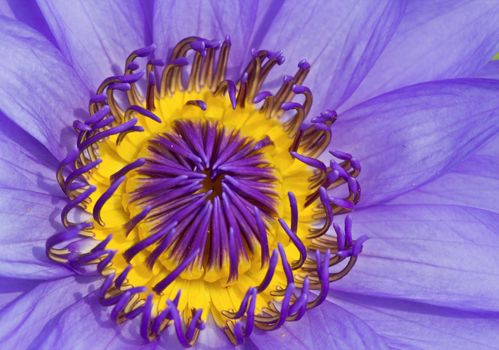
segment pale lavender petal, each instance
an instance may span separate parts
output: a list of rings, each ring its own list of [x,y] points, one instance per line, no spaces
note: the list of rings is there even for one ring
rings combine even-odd
[[[155,1],[154,16],[154,41],[158,46],[158,58],[167,59],[169,52],[178,41],[190,36],[198,36],[208,39],[223,40],[228,34],[232,39],[231,55],[229,59],[230,68],[237,72],[244,60],[249,58],[249,44],[260,18],[266,13],[267,9],[260,8],[261,12],[257,12],[258,2],[250,1],[187,1]]]
[[[11,19],[15,19],[15,16],[12,11],[9,3],[8,0],[1,0],[0,3],[0,15],[4,16]]]
[[[163,333],[159,339],[146,343],[138,333],[140,325],[140,317],[117,326],[110,318],[109,314],[112,307],[107,308],[100,305],[95,292],[78,301],[73,306],[62,311],[57,317],[52,319],[38,336],[38,346],[42,349],[62,349],[71,348],[84,349],[100,347],[110,350],[137,349],[158,349],[181,350],[186,349],[178,341],[172,325]],[[220,329],[212,324],[206,329],[202,330],[195,348],[205,350],[213,350],[217,349],[224,350],[235,349]]]
[[[499,3],[492,1],[446,0],[442,1],[424,0],[409,2],[406,14],[393,38],[356,92],[343,108],[345,109],[369,98],[400,87],[426,81],[471,76],[487,63],[497,51],[499,43]]]
[[[402,16],[405,5],[405,1],[381,1],[371,2],[367,1],[347,2],[341,0],[327,1],[286,1],[274,18],[260,45],[264,49],[283,50],[286,60],[279,74],[293,74],[299,61],[305,58],[313,66],[306,82],[314,92],[314,108],[336,108],[351,95],[367,74],[391,38],[397,27]]]
[[[342,307],[332,303],[326,302],[313,309],[308,311],[302,319],[296,322],[287,322],[283,327],[271,332],[264,332],[258,331],[253,334],[250,339],[250,343],[255,345],[261,350],[282,349],[355,349],[361,350],[366,349],[374,350],[381,349],[388,349],[384,338],[376,334],[374,330],[354,314]]]
[[[390,349],[414,349],[429,350],[452,349],[466,350],[487,349],[498,349],[499,339],[499,313],[474,313],[397,300],[345,294],[333,293],[330,301],[336,303],[367,323],[377,335],[384,338]]]
[[[499,295],[496,287],[499,283],[499,214],[484,210],[456,205],[414,204],[416,205],[380,205],[359,211],[354,216],[354,229],[357,234],[367,234],[371,239],[364,244],[363,252],[356,265],[350,274],[335,284],[335,290],[378,296],[402,299],[472,311],[499,311]]]
[[[17,279],[15,278],[10,278],[0,277],[0,311],[4,308],[9,304],[16,301],[15,300],[19,297],[28,292],[32,289],[39,283],[38,281]]]
[[[146,350],[160,348],[156,342],[148,344],[142,339],[138,333],[140,325],[140,317],[117,326],[110,318],[110,314],[112,307],[107,308],[100,305],[96,293],[91,293],[78,300],[70,307],[61,310],[58,315],[47,322],[45,327],[40,331],[32,345],[36,344],[36,349],[87,349],[100,348],[108,350],[142,349]],[[173,347],[169,343],[167,349],[180,350],[180,347]]]
[[[37,1],[59,46],[64,55],[91,90],[95,90],[102,81],[108,76],[122,73],[127,56],[134,50],[146,46],[146,34],[149,30],[149,24],[144,16],[144,11],[140,1],[103,1],[97,0],[72,2],[71,4],[64,0],[51,1],[39,0]]]
[[[45,242],[48,237],[62,228],[58,217],[60,209],[65,203],[62,197],[62,193],[55,179],[56,159],[38,141],[0,114],[0,122],[2,126],[0,133],[0,223],[2,229],[0,235],[0,276],[7,276],[15,278],[36,279],[56,278],[70,274],[68,270],[49,261],[45,254]]]
[[[52,262],[45,256],[45,245],[46,239],[62,229],[60,223],[58,206],[62,205],[61,201],[54,200],[52,196],[35,192],[22,190],[0,189],[0,224],[3,228],[0,237],[0,276],[30,279],[51,279],[72,274],[69,270]]]
[[[499,61],[495,60],[488,63],[481,69],[475,74],[476,77],[494,79],[499,79]]]
[[[35,1],[29,0],[0,0],[0,14],[9,18],[18,20],[24,23],[38,31],[50,41],[55,44],[55,39],[48,27],[47,23]]]
[[[366,102],[340,115],[339,119],[333,130],[333,140],[332,147],[347,150],[360,160],[363,167],[360,180],[363,190],[363,196],[360,206],[364,207],[388,200],[413,189],[427,182],[466,157],[474,150],[498,132],[499,128],[499,81],[474,79],[435,82],[416,85],[388,93]]]
[[[11,120],[34,137],[60,160],[66,155],[66,146],[74,143],[74,134],[69,127],[70,121],[82,106],[82,102],[88,94],[86,90],[78,77],[60,54],[45,37],[20,22],[0,17],[0,51],[4,53],[0,66],[2,77],[0,81],[0,110]]]
[[[414,190],[392,200],[389,204],[435,204],[458,205],[476,208],[495,212],[499,214],[499,201],[496,194],[499,194],[499,136],[496,136],[492,141],[455,166],[446,173],[432,181]]]
[[[0,311],[0,342],[5,349],[38,349],[41,342],[44,338],[44,330],[56,325],[58,315],[65,310],[70,308],[87,294],[93,288],[91,284],[92,280],[88,278],[79,278],[78,280],[73,277],[69,277],[49,282],[42,283],[9,304]]]

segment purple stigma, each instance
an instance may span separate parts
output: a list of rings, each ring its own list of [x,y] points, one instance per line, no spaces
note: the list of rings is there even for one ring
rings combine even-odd
[[[239,260],[253,252],[255,245],[260,245],[262,264],[268,259],[267,219],[277,216],[274,209],[276,197],[271,184],[275,179],[262,153],[271,144],[270,139],[265,138],[257,142],[241,137],[238,133],[228,131],[214,123],[195,123],[188,121],[179,121],[174,123],[172,132],[166,133],[151,141],[149,145],[150,156],[144,160],[138,160],[118,172],[116,176],[122,176],[130,170],[138,168],[140,185],[133,193],[132,200],[142,208],[147,208],[147,220],[153,229],[150,236],[126,252],[127,261],[145,247],[154,244],[158,244],[151,254],[151,260],[155,261],[166,252],[183,262],[193,248],[198,251],[200,260],[210,268],[217,267],[227,257],[230,262],[230,279],[237,278]],[[171,227],[173,222],[177,222],[175,236],[160,234],[167,227]],[[108,195],[104,194],[96,212],[96,218]],[[295,212],[291,226],[296,227],[297,214]],[[127,226],[135,226],[134,217]],[[110,192],[117,185],[112,184]]]

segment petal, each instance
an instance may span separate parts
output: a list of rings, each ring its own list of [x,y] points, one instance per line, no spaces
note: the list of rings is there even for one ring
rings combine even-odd
[[[430,180],[452,165],[457,163],[499,131],[499,81],[475,79],[445,81],[420,84],[391,92],[368,101],[344,113],[333,128],[333,147],[348,151],[360,160],[363,168],[360,179],[363,190],[363,197],[360,203],[362,207],[385,201],[410,190]]]
[[[32,344],[37,344],[37,348],[42,349],[92,349],[94,348],[111,350],[134,349],[156,349],[158,344],[154,342],[147,345],[137,332],[140,326],[140,317],[126,323],[121,326],[116,325],[111,319],[109,314],[111,308],[107,308],[100,305],[95,293],[92,293],[77,301],[71,307],[63,309],[57,316],[48,321],[45,326],[40,332]],[[178,347],[173,347],[169,344],[168,349],[181,349]]]
[[[55,44],[55,40],[36,2],[32,1],[18,1],[0,0],[0,14],[12,19],[16,19],[24,23],[38,31],[50,41]]]
[[[489,313],[479,314],[396,300],[336,293],[332,295],[331,300],[345,308],[364,321],[379,336],[384,338],[391,349],[457,349],[464,350],[487,349],[497,349],[499,338],[499,313]]]
[[[44,283],[37,286],[0,311],[0,322],[2,326],[0,329],[0,342],[3,348],[10,349],[32,349],[39,348],[40,343],[43,338],[43,331],[55,325],[58,315],[66,309],[71,308],[74,304],[88,293],[92,280],[88,278],[81,278],[77,281],[74,277],[69,277],[62,279]]]
[[[492,1],[472,1],[464,0],[458,1],[452,0],[440,1],[424,0],[415,2],[409,2],[406,14],[393,38],[354,95],[343,109],[388,91],[420,82],[470,76],[486,64],[496,52],[499,42],[499,3]]]
[[[52,32],[64,55],[91,90],[95,90],[104,79],[111,75],[120,74],[128,55],[134,50],[145,46],[146,33],[150,30],[144,16],[143,8],[140,1],[101,1],[97,0],[72,2],[71,4],[63,0],[52,1],[37,0],[42,12],[45,17]]]
[[[19,279],[15,279],[0,277],[0,311],[9,304],[24,294],[28,292],[35,287],[38,283],[37,281],[23,280]]]
[[[0,82],[0,110],[13,122],[32,135],[42,144],[50,150],[53,155],[60,159],[64,157],[66,152],[64,145],[68,143],[68,139],[74,140],[74,132],[68,128],[72,116],[83,106],[82,98],[88,94],[78,77],[66,63],[57,50],[40,34],[19,22],[0,17],[0,51],[5,53],[0,63],[2,78]]]
[[[55,180],[55,172],[56,160],[40,143],[10,121],[0,115],[1,128],[0,136],[0,224],[3,228],[0,235],[0,276],[7,276],[15,278],[38,279],[53,278],[68,275],[69,271],[49,261],[45,255],[45,241],[49,236],[57,231],[61,226],[58,216],[59,209],[64,205],[62,194]]]
[[[147,343],[142,339],[139,333],[141,316],[118,326],[110,318],[111,307],[107,308],[100,305],[95,293],[93,293],[80,300],[71,307],[64,310],[55,318],[51,320],[37,338],[39,342],[38,346],[42,349],[63,349],[74,348],[78,349],[103,348],[110,350],[135,349],[158,349],[180,350],[185,349],[177,340],[172,324],[158,340]],[[222,334],[214,336],[213,329],[203,329],[200,334],[198,342],[194,348],[198,349],[211,350],[218,349],[222,350],[234,348],[220,330],[216,330]],[[211,341],[206,343],[207,338]]]
[[[24,190],[48,194],[52,193],[60,197],[62,193],[56,184],[55,178],[55,174],[57,166],[57,161],[47,149],[35,139],[25,131],[8,119],[0,111],[0,122],[3,126],[0,130],[0,188]]]
[[[159,46],[158,53],[160,58],[166,59],[169,52],[178,41],[190,36],[198,36],[208,39],[222,40],[229,34],[232,38],[232,43],[230,61],[230,66],[237,74],[244,58],[249,55],[249,44],[258,19],[266,12],[260,14],[257,10],[258,2],[250,1],[210,1],[181,1],[175,2],[159,1],[155,2],[154,17],[154,40]]]
[[[428,183],[391,201],[390,204],[434,204],[459,205],[488,210],[499,214],[499,202],[496,195],[499,191],[499,136],[496,136],[493,140],[454,167],[448,172]]]
[[[295,322],[286,322],[284,326],[274,331],[265,332],[263,331],[256,331],[250,338],[250,344],[254,344],[260,349],[360,349],[388,349],[383,338],[379,336],[363,321],[345,309],[335,304],[325,302],[319,306],[306,312],[303,318]]]
[[[488,63],[481,69],[479,70],[475,76],[477,77],[493,79],[499,79],[499,61],[495,60]]]
[[[371,68],[391,38],[397,27],[402,16],[405,5],[404,1],[346,2],[341,0],[329,1],[286,1],[273,20],[260,46],[272,50],[283,50],[287,61],[281,70],[288,74],[294,73],[299,60],[306,59],[312,65],[312,69],[305,83],[311,87],[314,93],[314,105],[321,109],[336,108],[352,94]]]
[[[0,276],[30,279],[51,279],[71,275],[70,271],[50,261],[45,254],[45,243],[46,239],[61,229],[57,206],[58,202],[51,196],[34,192],[20,190],[0,189],[0,225],[4,228],[0,237]]]
[[[499,214],[470,207],[453,205],[421,205],[380,205],[357,212],[354,217],[355,232],[369,235],[371,239],[365,243],[363,252],[351,273],[335,285],[335,290],[403,299],[466,310],[499,311],[499,298],[496,287],[499,283],[499,256],[497,252],[499,248]]]

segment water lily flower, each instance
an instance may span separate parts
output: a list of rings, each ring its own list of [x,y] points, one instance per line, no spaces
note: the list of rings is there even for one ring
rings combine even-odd
[[[293,349],[470,349],[495,348],[499,340],[499,253],[499,205],[499,73],[492,58],[499,50],[499,4],[492,1],[256,1],[39,1],[35,3],[0,1],[0,120],[0,221],[0,343],[4,349],[232,348]]]

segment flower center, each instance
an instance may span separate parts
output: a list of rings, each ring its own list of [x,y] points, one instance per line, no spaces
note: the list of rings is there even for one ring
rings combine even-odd
[[[238,82],[225,79],[231,41],[227,38],[223,43],[190,36],[178,43],[166,65],[153,57],[153,47],[136,50],[126,60],[124,74],[105,79],[89,102],[90,118],[73,123],[77,136],[77,146],[61,164],[56,177],[69,200],[60,215],[66,229],[47,240],[47,254],[53,260],[81,273],[88,272],[94,266],[105,278],[99,293],[102,305],[112,306],[111,317],[118,323],[141,316],[140,334],[148,341],[154,340],[173,323],[178,340],[185,346],[194,345],[210,314],[215,325],[224,331],[232,343],[239,344],[256,329],[269,330],[279,328],[284,322],[300,319],[306,310],[317,306],[326,298],[330,283],[345,276],[354,265],[366,237],[352,240],[350,217],[346,216],[344,229],[333,222],[334,216],[349,212],[359,200],[360,188],[356,179],[361,167],[350,154],[331,150],[329,164],[322,162],[331,139],[331,128],[336,118],[334,111],[327,111],[305,123],[312,101],[312,92],[302,84],[311,67],[306,61],[299,62],[295,75],[285,77],[281,87],[273,92],[261,90],[271,69],[283,62],[282,54],[263,50],[256,52]],[[139,70],[141,61],[145,61],[145,70]]]
[[[266,220],[277,216],[275,205],[278,196],[274,189],[276,180],[273,169],[262,153],[270,143],[268,138],[257,141],[242,136],[236,130],[228,130],[217,123],[203,122],[194,123],[188,120],[178,120],[173,123],[171,132],[165,133],[149,141],[147,159],[138,171],[138,176],[131,185],[131,205],[148,211],[147,233],[159,236],[169,227],[172,232],[165,232],[167,242],[158,250],[152,251],[148,258],[148,264],[152,266],[161,253],[166,252],[168,256],[178,261],[185,261],[193,250],[197,252],[196,258],[205,271],[212,269],[220,269],[226,259],[229,263],[231,278],[238,277],[238,262],[242,259],[250,259],[254,253],[256,244],[268,254],[266,231],[259,231],[255,215],[256,208]]]
[[[202,186],[201,191],[207,193],[209,193],[207,199],[212,202],[215,197],[219,197],[222,193],[222,183],[224,179],[225,175],[223,174],[216,174],[216,172],[213,172],[209,169],[207,169],[202,172],[205,176],[204,180],[201,181]]]

